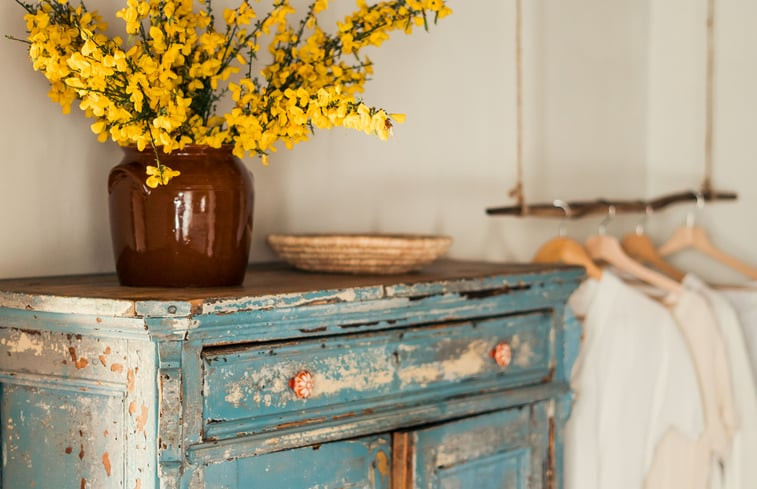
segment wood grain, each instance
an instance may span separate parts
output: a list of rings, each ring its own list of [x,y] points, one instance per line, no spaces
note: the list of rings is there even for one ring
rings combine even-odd
[[[414,465],[415,451],[413,434],[409,432],[395,432],[392,436],[392,464],[391,489],[412,489],[414,482]]]
[[[125,287],[118,284],[115,274],[80,275],[59,277],[43,277],[0,280],[0,291],[31,294],[40,294],[70,297],[91,297],[127,300],[140,300],[144,299],[172,301],[204,299],[210,297],[222,298],[279,294],[317,290],[389,285],[400,283],[408,284],[462,278],[470,279],[498,275],[509,275],[552,272],[556,270],[571,268],[565,266],[505,263],[498,264],[470,261],[440,260],[420,272],[394,275],[356,275],[317,273],[298,271],[282,263],[267,263],[251,265],[248,269],[244,283],[239,287],[207,288],[181,288]]]

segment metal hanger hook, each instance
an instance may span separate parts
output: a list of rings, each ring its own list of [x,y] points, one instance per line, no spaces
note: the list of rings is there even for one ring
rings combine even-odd
[[[600,223],[598,229],[598,235],[606,235],[606,230],[607,224],[614,218],[616,213],[616,209],[614,205],[608,205],[608,211],[607,215]]]
[[[562,209],[564,213],[564,215],[560,223],[558,234],[559,237],[564,237],[566,234],[566,219],[572,215],[571,208],[567,202],[559,199],[553,200],[553,206]]]
[[[654,211],[653,207],[650,205],[645,206],[645,212],[640,222],[636,225],[635,230],[635,234],[640,236],[645,234],[645,230],[647,222],[649,217],[651,217]]]
[[[696,220],[696,213],[700,212],[704,209],[706,201],[704,194],[700,191],[696,191],[694,194],[696,198],[696,203],[694,208],[687,214],[686,219],[686,227],[693,228],[695,224]]]

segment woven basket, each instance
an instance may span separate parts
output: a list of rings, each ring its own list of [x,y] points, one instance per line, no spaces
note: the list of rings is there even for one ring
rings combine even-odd
[[[446,253],[453,240],[447,236],[334,234],[312,235],[274,235],[267,236],[267,242],[280,258],[301,270],[361,274],[392,274],[403,273],[420,269]]]

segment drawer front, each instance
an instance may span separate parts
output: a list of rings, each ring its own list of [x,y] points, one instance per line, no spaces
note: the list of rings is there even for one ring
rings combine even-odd
[[[208,350],[204,351],[204,431],[206,439],[217,439],[281,428],[296,423],[318,422],[344,415],[349,416],[475,392],[538,383],[549,377],[554,355],[551,312],[536,312],[530,314],[383,332],[374,334],[334,337],[304,342]]]
[[[240,459],[209,465],[204,470],[202,487],[209,489],[238,489],[261,488],[303,489],[390,489],[391,457],[390,438],[386,435],[332,443]]]

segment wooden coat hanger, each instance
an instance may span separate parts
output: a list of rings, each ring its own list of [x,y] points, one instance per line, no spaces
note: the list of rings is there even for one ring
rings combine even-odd
[[[588,276],[597,280],[601,278],[602,271],[589,256],[583,245],[574,239],[563,236],[559,236],[550,240],[539,248],[533,259],[534,263],[562,263],[574,265],[578,265],[584,267]]]
[[[666,292],[677,295],[682,291],[682,285],[674,280],[660,273],[646,267],[631,258],[624,252],[618,239],[612,236],[605,234],[606,224],[615,214],[614,206],[610,206],[608,210],[608,217],[600,224],[599,233],[588,238],[586,242],[586,249],[590,257],[595,261],[601,260],[613,266],[622,271],[630,274],[637,278]]]
[[[533,258],[533,262],[540,263],[562,263],[581,266],[585,269],[588,276],[597,280],[601,278],[602,271],[589,256],[583,245],[574,239],[565,236],[565,224],[563,220],[560,226],[560,230],[558,236],[548,241],[542,245]],[[569,217],[570,213],[570,209],[565,201],[555,200],[552,205],[562,208],[565,214],[565,218]]]
[[[684,249],[690,248],[698,251],[742,274],[752,279],[757,279],[757,269],[726,253],[715,246],[709,238],[705,230],[695,225],[695,212],[704,208],[705,199],[702,192],[696,192],[696,208],[687,215],[686,225],[676,229],[668,241],[661,246],[658,250],[662,256],[667,256]],[[715,17],[715,11],[714,0],[708,0],[706,85],[704,158],[705,168],[705,175],[702,187],[703,192],[711,190],[712,178],[713,156],[714,96],[714,57],[715,51],[714,47],[715,37],[714,33]]]
[[[651,206],[647,206],[644,217],[641,223],[637,225],[634,232],[626,234],[621,240],[621,245],[624,251],[632,258],[642,264],[648,264],[676,281],[681,282],[685,276],[685,273],[666,261],[658,251],[651,239],[645,232],[644,228],[647,218],[651,215],[653,210]]]
[[[714,245],[704,229],[695,225],[695,216],[694,211],[704,209],[704,198],[698,193],[696,209],[687,215],[686,224],[676,229],[666,243],[659,247],[658,252],[663,256],[668,256],[685,249],[693,249],[700,252],[742,274],[752,279],[757,279],[757,269],[726,253]]]

